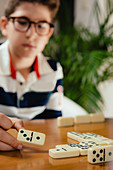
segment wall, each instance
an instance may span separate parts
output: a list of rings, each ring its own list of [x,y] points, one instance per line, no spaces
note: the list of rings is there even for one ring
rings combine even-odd
[[[0,0],[0,17],[3,15],[4,11],[4,6],[7,0]]]
[[[0,19],[2,15],[3,17],[4,14],[4,10],[5,4],[7,0],[0,0]],[[4,42],[6,39],[7,38],[0,38],[0,42]]]
[[[74,23],[75,25],[80,24],[84,25],[84,26],[89,28],[90,26],[90,30],[91,30],[95,32],[98,32],[98,25],[96,19],[96,17],[93,13],[93,7],[95,0],[75,0],[75,15],[74,19],[75,17],[75,21]]]

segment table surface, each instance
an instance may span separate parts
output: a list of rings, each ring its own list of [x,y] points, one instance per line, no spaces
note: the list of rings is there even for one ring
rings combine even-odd
[[[30,170],[37,170],[37,169],[41,170],[45,169],[54,170],[64,169],[77,170],[113,170],[113,162],[109,162],[95,165],[93,165],[87,162],[87,156],[82,156],[71,158],[58,159],[54,159],[50,157],[49,156],[48,150],[52,148],[55,148],[56,145],[61,144],[73,143],[77,143],[78,142],[68,138],[67,137],[67,132],[75,131],[83,133],[90,132],[92,132],[109,138],[113,139],[113,119],[106,119],[104,123],[99,123],[81,124],[75,125],[71,127],[57,127],[57,119],[50,119],[46,120],[38,120],[26,121],[24,122],[25,126],[25,128],[31,130],[44,133],[46,134],[46,140],[44,146],[40,146],[36,147],[24,145],[24,147],[21,151],[1,152],[0,153],[0,170]],[[13,129],[12,129],[8,132],[10,133],[14,136],[16,136],[17,132]]]

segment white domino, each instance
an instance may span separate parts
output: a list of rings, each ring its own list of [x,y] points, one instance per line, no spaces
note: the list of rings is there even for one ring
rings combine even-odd
[[[105,139],[104,142],[106,142],[107,145],[113,145],[113,140],[111,139]]]
[[[107,145],[107,142],[104,140],[108,138],[103,137],[103,136],[92,133],[83,133],[83,135],[91,138],[92,139],[88,139],[95,142],[100,145]],[[87,139],[86,140],[87,142]]]
[[[75,125],[74,124],[74,118],[72,117],[58,117],[57,119],[57,123],[58,127],[71,126]]]
[[[90,114],[90,122],[93,123],[100,122],[104,122],[105,118],[104,119],[104,114],[100,113],[93,113],[95,114]]]
[[[104,114],[100,113],[91,113],[93,114],[79,115],[75,116],[74,121],[74,123],[78,124],[83,123],[93,123],[100,122],[104,122],[105,119]]]
[[[61,148],[66,147],[70,148],[74,150],[75,148],[75,151],[78,147],[79,151],[79,155],[87,155],[88,151],[88,149],[94,146],[100,146],[98,145],[94,142],[92,141],[93,142],[89,141],[88,142],[84,142],[72,144],[58,145],[56,145],[56,148]]]
[[[92,133],[86,132],[88,133],[83,133],[83,134],[93,138],[102,139],[106,138],[102,136],[94,133]]]
[[[23,143],[25,143],[37,145],[44,145],[45,139],[45,134],[37,132],[27,130],[23,129],[20,129],[18,133],[17,140]]]
[[[78,148],[74,149],[69,147],[70,146],[64,146],[62,147],[53,149],[49,149],[49,156],[53,158],[63,158],[74,157],[79,156],[79,149]]]
[[[86,115],[79,115],[75,116],[74,123],[78,124],[81,123],[90,123],[90,115],[88,114]]]
[[[66,145],[70,150],[70,148],[74,150],[78,149],[79,151],[79,155],[77,156],[83,155],[87,155],[87,151],[89,147],[81,144],[82,143],[77,143],[75,144],[60,145],[56,145],[57,150],[59,147],[60,149],[64,147],[65,149]]]
[[[113,145],[108,145],[104,146],[99,146],[91,148],[88,149],[88,162],[92,164],[100,163],[104,162],[113,161]]]
[[[72,139],[76,140],[80,142],[83,142],[91,140],[92,142],[92,138],[89,136],[85,136],[87,135],[77,132],[67,132],[67,137],[71,138]]]
[[[81,142],[85,142],[92,141],[99,145],[113,145],[113,140],[108,138],[104,137],[103,136],[92,133],[82,133],[76,132],[72,131],[74,132],[67,132],[67,137],[68,137],[77,141]]]
[[[113,145],[113,140],[100,135],[99,135],[92,133],[82,133],[85,135],[91,137],[93,141],[94,141],[100,145]]]

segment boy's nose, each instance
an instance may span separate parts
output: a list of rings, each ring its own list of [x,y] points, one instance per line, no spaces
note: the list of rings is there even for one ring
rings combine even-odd
[[[30,36],[34,37],[38,36],[37,31],[36,33],[35,25],[33,24],[31,24],[30,28],[27,30],[26,35],[28,37],[32,37]]]

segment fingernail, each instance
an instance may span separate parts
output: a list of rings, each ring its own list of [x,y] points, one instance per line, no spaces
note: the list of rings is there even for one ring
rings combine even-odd
[[[17,149],[20,150],[22,149],[22,145],[18,145]]]

